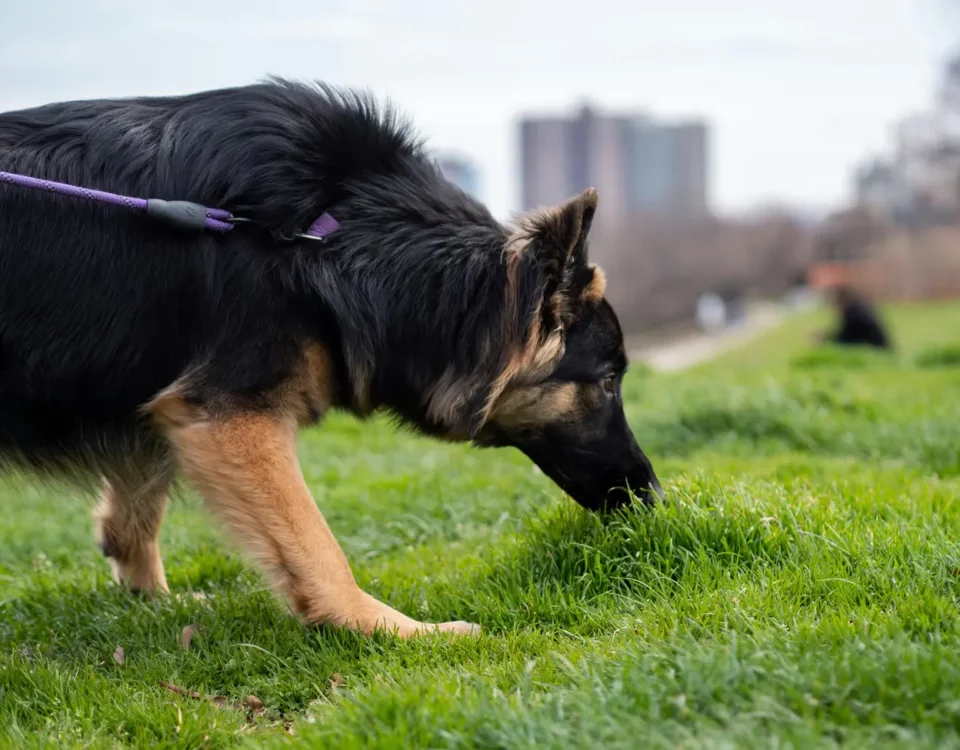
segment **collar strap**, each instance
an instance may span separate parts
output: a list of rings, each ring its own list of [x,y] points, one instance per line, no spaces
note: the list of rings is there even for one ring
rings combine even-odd
[[[313,240],[324,241],[334,232],[340,228],[340,223],[329,214],[325,212],[309,227],[305,233],[294,235],[297,237]]]

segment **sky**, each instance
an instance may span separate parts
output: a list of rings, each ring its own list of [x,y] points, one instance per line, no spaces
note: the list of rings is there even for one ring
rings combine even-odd
[[[960,19],[945,0],[592,0],[585,2],[538,0],[167,0],[145,3],[116,0],[0,0],[0,111],[69,99],[181,93],[253,82],[272,74],[360,87],[388,98],[410,117],[433,148],[461,151],[479,163],[482,197],[496,214],[504,217],[519,206],[517,118],[524,113],[562,113],[587,100],[599,109],[644,112],[660,117],[702,117],[710,123],[710,195],[720,213],[737,213],[773,203],[820,211],[850,198],[852,170],[863,158],[890,150],[896,120],[931,106],[945,57],[960,37]]]

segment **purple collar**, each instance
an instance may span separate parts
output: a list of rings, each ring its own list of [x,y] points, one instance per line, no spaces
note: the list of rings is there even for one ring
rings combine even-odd
[[[340,228],[340,223],[328,213],[324,212],[304,233],[296,235],[297,237],[314,240],[324,241],[334,232]]]
[[[0,171],[0,183],[40,190],[101,203],[125,207],[179,228],[194,231],[208,230],[221,233],[229,232],[238,223],[248,223],[252,220],[232,216],[230,212],[186,201],[165,201],[157,199],[143,199]],[[323,213],[305,232],[296,234],[290,239],[299,238],[325,242],[331,234],[341,227],[338,221],[327,213]]]

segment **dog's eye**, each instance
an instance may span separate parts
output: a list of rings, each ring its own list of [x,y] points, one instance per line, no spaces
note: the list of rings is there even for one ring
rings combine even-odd
[[[601,382],[601,386],[606,393],[610,394],[614,394],[616,391],[616,378],[612,376],[604,378]]]

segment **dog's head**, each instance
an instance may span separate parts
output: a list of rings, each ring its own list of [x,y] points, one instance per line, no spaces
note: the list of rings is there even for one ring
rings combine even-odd
[[[597,191],[590,189],[563,205],[522,217],[503,252],[508,271],[507,321],[522,321],[525,329],[488,392],[482,412],[473,429],[473,441],[480,445],[517,447],[581,505],[596,510],[619,506],[629,501],[628,488],[643,500],[652,501],[661,491],[651,463],[636,442],[624,414],[621,386],[627,363],[622,333],[617,317],[604,295],[605,281],[602,272],[587,262],[587,237],[597,206]]]
[[[333,240],[334,250],[324,264],[338,264],[340,274],[315,273],[311,278],[337,323],[346,378],[338,389],[343,403],[360,415],[385,407],[406,424],[432,436],[484,446],[512,446],[522,451],[581,505],[595,510],[628,503],[631,492],[650,501],[661,491],[651,464],[635,441],[624,414],[620,387],[627,363],[619,321],[604,295],[604,274],[588,262],[587,239],[597,207],[597,192],[591,188],[560,206],[521,216],[512,227],[504,227],[481,205],[431,173],[415,191],[397,193],[392,182],[368,185],[360,200],[337,208],[346,229]]]

